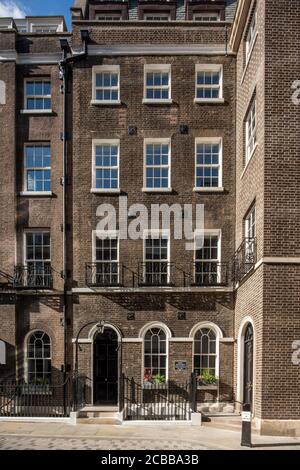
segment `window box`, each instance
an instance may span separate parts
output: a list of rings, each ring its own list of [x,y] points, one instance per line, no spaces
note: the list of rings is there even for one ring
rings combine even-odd
[[[51,385],[47,384],[23,384],[21,387],[21,393],[24,395],[52,395]]]
[[[165,384],[167,383],[160,383],[150,382],[145,381],[144,383],[143,381],[143,389],[160,390],[165,390],[167,385]]]
[[[218,388],[218,385],[216,384],[207,384],[199,383],[197,386],[197,390],[216,390],[217,392]]]

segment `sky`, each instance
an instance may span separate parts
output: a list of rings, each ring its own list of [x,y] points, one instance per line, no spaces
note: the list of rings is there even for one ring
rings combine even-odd
[[[63,15],[65,19],[69,30],[70,28],[70,7],[74,4],[74,0],[0,0],[0,17],[8,17],[21,18],[25,16],[31,16]]]

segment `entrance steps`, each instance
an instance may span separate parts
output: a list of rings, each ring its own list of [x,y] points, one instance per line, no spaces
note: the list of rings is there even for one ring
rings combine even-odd
[[[242,418],[240,414],[234,413],[222,413],[208,414],[202,413],[202,425],[205,427],[232,431],[241,432],[242,428]],[[252,423],[252,433],[256,433],[257,431],[254,423]]]
[[[117,425],[121,424],[118,415],[118,408],[113,406],[86,406],[80,410],[78,414],[77,420],[77,424],[88,424],[109,425]]]

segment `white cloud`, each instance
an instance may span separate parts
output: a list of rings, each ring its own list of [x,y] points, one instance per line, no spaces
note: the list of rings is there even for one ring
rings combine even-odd
[[[11,0],[0,0],[0,17],[24,18],[25,17],[27,13],[25,8],[23,8],[16,3],[15,1]]]

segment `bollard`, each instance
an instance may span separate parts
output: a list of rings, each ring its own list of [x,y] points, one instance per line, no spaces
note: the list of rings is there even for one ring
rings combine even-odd
[[[242,427],[241,446],[249,447],[252,447],[251,436],[251,405],[249,404],[245,404],[243,405],[242,418]]]

